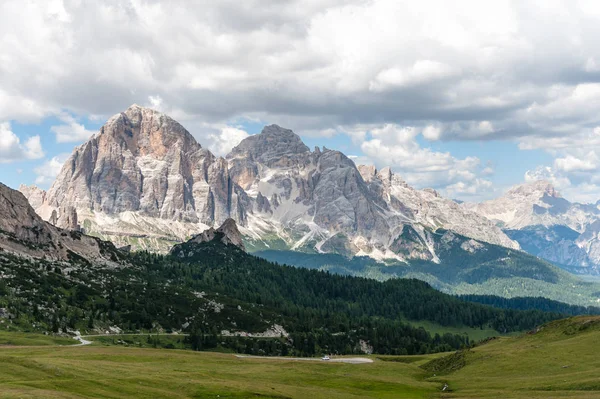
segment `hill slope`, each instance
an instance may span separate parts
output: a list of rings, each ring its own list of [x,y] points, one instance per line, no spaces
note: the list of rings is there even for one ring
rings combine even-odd
[[[468,344],[466,336],[448,334],[432,337],[424,330],[412,327],[406,322],[422,320],[444,326],[492,328],[501,333],[529,329],[545,321],[560,318],[560,314],[535,311],[504,310],[466,302],[439,292],[419,280],[391,280],[382,283],[374,280],[334,275],[324,272],[277,265],[247,254],[237,247],[223,242],[223,233],[217,232],[211,241],[199,243],[192,241],[179,247],[179,251],[170,256],[142,253],[126,255],[119,268],[74,261],[68,262],[23,258],[9,254],[0,254],[0,272],[4,277],[0,286],[0,305],[9,321],[6,327],[58,331],[72,329],[104,331],[113,325],[127,331],[156,329],[183,330],[201,338],[203,347],[216,344],[216,336],[281,331],[272,336],[290,337],[264,349],[269,354],[295,353],[301,355],[313,355],[322,351],[345,353],[361,352],[361,340],[367,343],[375,353],[406,354],[446,350]]]
[[[447,293],[463,295],[475,294],[484,295],[493,295],[510,298],[515,297],[543,297],[576,305],[597,306],[600,301],[600,283],[589,281],[585,281],[565,271],[553,264],[521,251],[512,250],[499,246],[489,245],[482,247],[473,244],[473,240],[454,234],[439,232],[437,250],[441,259],[440,263],[424,260],[414,260],[407,262],[399,262],[393,261],[379,262],[367,257],[355,257],[350,259],[334,254],[310,254],[293,251],[260,251],[255,254],[273,262],[283,263],[348,275],[368,277],[384,281],[395,277],[416,278],[427,282],[434,287]],[[443,244],[451,240],[450,246]]]
[[[383,282],[369,279],[334,275],[320,271],[277,265],[245,253],[234,221],[229,219],[217,230],[212,229],[174,248],[169,256],[143,252],[129,254],[115,251],[112,262],[97,261],[72,251],[67,258],[45,257],[25,250],[0,252],[0,307],[1,327],[55,332],[81,329],[101,331],[112,328],[130,331],[166,329],[187,331],[196,348],[215,347],[219,336],[228,337],[251,333],[280,338],[263,347],[250,350],[271,354],[295,353],[301,355],[313,355],[320,352],[355,353],[369,349],[376,353],[407,354],[447,350],[467,345],[470,341],[466,336],[449,334],[431,336],[425,330],[413,327],[409,322],[421,321],[449,327],[492,328],[501,333],[530,329],[542,322],[562,317],[557,313],[547,313],[534,310],[521,311],[495,308],[463,301],[437,291],[421,281],[394,279]],[[52,231],[61,231],[40,220],[21,195],[6,188],[6,197],[20,199],[20,212],[31,219],[11,218],[9,211],[16,207],[7,206],[2,210],[8,217],[2,222],[16,232],[28,232],[30,222]],[[97,242],[99,248],[115,248],[106,243],[73,231],[79,242]],[[38,242],[23,236],[24,248]],[[228,342],[236,350],[245,350],[234,341]],[[12,240],[0,237],[0,247]]]
[[[581,398],[600,397],[600,385],[597,374],[600,367],[600,359],[592,348],[597,348],[600,343],[600,317],[577,317],[549,323],[524,336],[517,338],[498,339],[470,350],[442,359],[436,360],[423,367],[431,374],[446,374],[433,380],[447,381],[452,392],[447,397],[474,398],[546,398],[550,397]]]

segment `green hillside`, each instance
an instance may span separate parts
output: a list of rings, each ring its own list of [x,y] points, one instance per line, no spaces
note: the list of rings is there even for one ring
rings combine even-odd
[[[500,309],[463,301],[437,291],[419,280],[393,279],[383,282],[370,279],[344,276],[308,269],[277,265],[247,254],[236,247],[223,245],[217,236],[212,242],[200,244],[186,243],[178,247],[181,252],[168,257],[144,252],[122,256],[123,267],[104,267],[74,260],[69,263],[27,259],[5,254],[0,255],[0,270],[5,277],[0,285],[0,308],[6,308],[10,316],[7,323],[0,324],[0,328],[58,333],[73,330],[102,332],[117,327],[125,332],[178,331],[189,333],[188,344],[195,349],[214,350],[223,346],[238,352],[253,354],[310,356],[326,353],[351,354],[363,352],[365,344],[378,354],[420,354],[458,349],[483,336],[478,331],[487,330],[484,336],[523,331],[545,322],[563,317],[560,313],[525,310]],[[270,331],[271,335],[283,339],[252,343],[227,338],[230,334],[263,333]],[[271,331],[281,326],[287,333]],[[419,326],[427,326],[431,333]]]
[[[91,346],[81,347],[29,348],[0,348],[0,356],[3,362],[0,374],[0,398],[120,398],[130,397],[145,398],[233,398],[237,399],[252,398],[270,399],[299,398],[348,399],[357,398],[435,398],[440,388],[438,382],[423,381],[424,371],[414,364],[376,361],[370,364],[349,364],[277,359],[241,359],[229,354],[158,349]]]
[[[318,254],[293,251],[271,250],[258,251],[254,254],[270,261],[346,275],[367,277],[383,281],[398,277],[419,279],[446,293],[458,295],[492,295],[510,298],[517,297],[542,297],[575,305],[586,306],[598,306],[600,299],[600,283],[581,279],[548,262],[523,252],[487,244],[484,250],[472,253],[453,247],[439,248],[440,263],[418,260],[413,260],[408,263],[393,261],[380,262],[368,257],[355,257],[350,259],[336,254]]]
[[[451,398],[587,398],[600,397],[600,380],[598,376],[600,361],[595,349],[600,345],[600,317],[577,317],[549,323],[530,333],[517,338],[501,338],[467,351],[433,361],[424,366],[431,376],[438,375],[429,381],[447,382],[452,392],[444,397]]]
[[[116,346],[110,344],[110,338],[88,338],[96,341],[88,346],[0,347],[0,354],[3,364],[0,374],[0,398],[142,397],[167,398],[443,398],[600,398],[600,386],[598,375],[600,360],[594,350],[600,343],[600,317],[584,317],[556,320],[521,336],[492,339],[471,349],[456,352],[413,356],[361,356],[374,362],[363,364],[348,364],[328,362],[317,359],[301,361],[290,358],[238,358],[233,354]]]

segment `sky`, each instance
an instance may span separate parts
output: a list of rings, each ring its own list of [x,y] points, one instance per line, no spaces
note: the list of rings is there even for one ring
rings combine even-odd
[[[110,117],[135,103],[165,112],[184,125],[203,146],[222,156],[242,139],[273,123],[296,131],[310,147],[321,146],[342,151],[359,163],[389,166],[416,188],[432,187],[449,197],[467,201],[479,201],[499,196],[511,186],[539,179],[550,180],[568,200],[593,203],[600,199],[600,51],[600,2],[593,0],[543,1],[323,0],[170,1],[138,0],[0,0],[0,181],[16,189],[21,184],[35,184],[47,190],[74,147],[84,143]]]

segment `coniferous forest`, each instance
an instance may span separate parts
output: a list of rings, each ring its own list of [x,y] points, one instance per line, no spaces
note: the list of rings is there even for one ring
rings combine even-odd
[[[471,302],[484,300],[480,298],[459,298],[438,292],[422,281],[410,279],[392,279],[385,282],[275,264],[246,253],[236,247],[223,245],[217,238],[210,243],[185,243],[178,253],[169,256],[140,252],[122,256],[120,268],[110,268],[74,261],[67,263],[23,259],[3,254],[2,273],[7,276],[0,287],[0,306],[9,309],[12,328],[46,330],[56,333],[77,329],[89,332],[116,326],[127,332],[164,331],[180,331],[188,334],[185,339],[192,348],[199,350],[223,347],[234,351],[254,354],[311,356],[322,353],[358,354],[367,347],[376,354],[417,354],[456,349],[472,343],[467,336],[447,333],[431,335],[422,328],[412,327],[410,321],[427,321],[440,326],[493,329],[501,333],[530,330],[540,324],[572,314],[589,313],[595,310],[559,304],[548,307],[548,311],[532,310],[522,301],[508,301],[491,298],[485,300],[488,305],[503,305],[504,309]],[[261,333],[275,325],[282,326],[286,333],[255,339],[236,337],[238,333]]]

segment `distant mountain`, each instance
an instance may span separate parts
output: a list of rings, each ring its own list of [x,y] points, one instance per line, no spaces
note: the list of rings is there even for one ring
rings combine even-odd
[[[521,229],[526,227],[539,225],[546,226],[561,225],[566,226],[573,230],[583,233],[588,225],[599,218],[600,211],[596,205],[572,203],[562,197],[549,182],[541,180],[516,186],[511,189],[504,195],[498,198],[477,204],[467,203],[462,205],[467,209],[472,210],[498,223],[505,229]]]
[[[600,274],[600,264],[600,210],[596,204],[583,204],[570,202],[561,196],[548,181],[538,181],[514,187],[501,197],[478,204],[467,203],[461,204],[464,208],[478,213],[497,223],[509,237],[518,242],[523,249],[530,253],[556,263],[573,272],[588,274]]]
[[[88,142],[77,148],[65,163],[55,182],[47,193],[33,187],[21,187],[43,219],[61,227],[77,229],[123,245],[165,252],[175,243],[184,241],[213,226],[220,226],[228,217],[236,221],[248,250],[289,249],[313,253],[337,253],[347,257],[366,256],[381,260],[408,261],[414,259],[440,262],[438,229],[451,231],[474,240],[475,246],[493,244],[515,249],[520,247],[492,222],[431,190],[414,190],[388,168],[377,170],[373,167],[359,166],[341,152],[324,148],[311,151],[293,131],[274,125],[266,126],[261,133],[246,138],[224,158],[217,157],[197,143],[189,132],[171,118],[156,111],[134,105],[113,117]],[[76,214],[77,224],[72,223]]]

